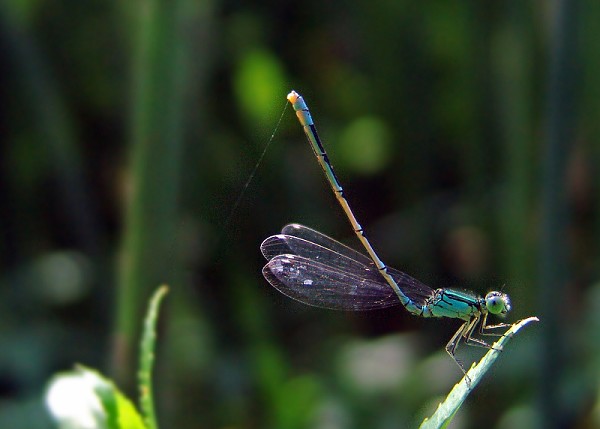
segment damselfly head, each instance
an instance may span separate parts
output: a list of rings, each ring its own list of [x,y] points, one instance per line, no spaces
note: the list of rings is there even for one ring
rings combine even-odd
[[[509,296],[505,293],[496,291],[492,291],[487,294],[485,298],[485,304],[487,309],[491,314],[500,315],[506,315],[511,309],[511,305]]]

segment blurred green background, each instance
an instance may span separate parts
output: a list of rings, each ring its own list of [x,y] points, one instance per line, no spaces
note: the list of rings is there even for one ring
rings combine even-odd
[[[417,426],[462,375],[443,349],[457,326],[456,321],[416,319],[400,308],[352,314],[309,308],[280,295],[261,277],[260,242],[289,222],[299,222],[356,246],[351,229],[335,201],[289,105],[277,127],[289,90],[295,89],[306,98],[354,210],[383,260],[435,287],[462,287],[482,293],[502,287],[514,300],[509,322],[534,314],[542,320],[517,336],[456,417],[452,427],[522,427],[591,428],[600,426],[600,298],[599,265],[600,55],[600,4],[596,1],[417,1],[291,2],[7,0],[0,3],[0,227],[0,428],[51,428],[42,397],[49,377],[79,362],[101,369],[134,398],[135,363],[142,312],[152,291],[164,281],[172,286],[161,317],[156,382],[159,420],[164,428],[397,428]],[[247,190],[244,185],[275,128],[274,139]],[[484,352],[463,347],[458,353],[468,365]]]

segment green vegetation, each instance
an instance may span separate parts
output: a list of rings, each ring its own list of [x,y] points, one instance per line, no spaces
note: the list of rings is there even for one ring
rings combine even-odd
[[[0,4],[1,77],[0,219],[0,428],[37,429],[54,427],[42,399],[49,379],[81,362],[99,372],[79,368],[74,372],[114,394],[111,401],[136,410],[123,398],[136,396],[136,345],[147,298],[158,284],[172,284],[154,367],[156,414],[164,428],[418,428],[462,376],[443,348],[457,326],[452,322],[420,320],[399,309],[350,314],[307,308],[280,296],[261,276],[260,242],[289,222],[299,222],[356,245],[289,107],[259,168],[231,218],[231,210],[286,105],[285,95],[294,88],[306,98],[354,210],[383,260],[434,287],[461,287],[481,293],[502,288],[512,297],[513,309],[504,323],[537,314],[541,322],[519,332],[457,412],[450,427],[600,427],[599,297],[600,247],[598,148],[599,64],[596,45],[600,8],[595,0],[544,2],[414,2],[403,0],[338,4],[323,1],[226,3],[215,0],[62,1],[5,1]],[[486,350],[464,347],[458,353],[466,367],[479,360]]]

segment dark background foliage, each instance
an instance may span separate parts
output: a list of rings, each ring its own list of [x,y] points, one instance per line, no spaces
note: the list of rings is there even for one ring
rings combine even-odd
[[[80,362],[100,368],[134,397],[134,361],[142,311],[152,290],[165,281],[172,286],[161,320],[157,375],[157,396],[162,427],[197,428],[393,428],[417,426],[462,374],[442,349],[458,325],[454,320],[417,320],[400,308],[352,314],[309,308],[280,295],[262,277],[259,243],[287,223],[300,222],[357,247],[348,224],[332,196],[289,105],[279,122],[290,88],[306,98],[351,204],[383,260],[435,287],[461,287],[482,293],[499,287],[511,295],[514,309],[508,321],[536,314],[542,319],[515,338],[454,420],[455,427],[597,427],[600,423],[598,337],[600,318],[598,190],[600,65],[597,49],[600,8],[596,1],[421,1],[397,0],[341,2],[98,1],[6,1],[0,5],[0,228],[0,427],[50,428],[43,403],[44,386],[52,374]],[[246,182],[274,130],[274,138],[251,182]],[[462,348],[459,353],[468,365],[483,352]]]

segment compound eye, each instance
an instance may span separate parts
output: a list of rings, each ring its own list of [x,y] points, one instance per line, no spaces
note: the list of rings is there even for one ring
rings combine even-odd
[[[507,295],[499,292],[494,292],[487,293],[485,300],[487,310],[492,314],[506,314],[510,309],[510,303]]]

